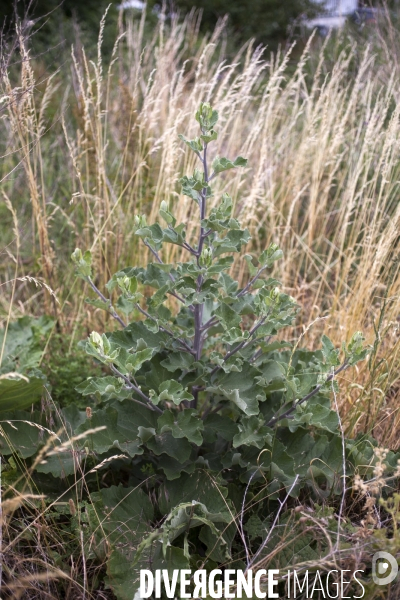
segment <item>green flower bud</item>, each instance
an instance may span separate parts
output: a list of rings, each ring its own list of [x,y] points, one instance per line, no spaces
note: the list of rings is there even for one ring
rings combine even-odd
[[[97,350],[101,352],[105,351],[104,350],[104,346],[102,336],[98,333],[94,331],[90,334],[89,340],[92,346]]]
[[[77,274],[83,278],[90,277],[91,275],[92,256],[89,250],[85,251],[83,255],[82,252],[78,247],[72,254],[71,257],[72,260],[75,264],[77,268]]]
[[[200,266],[203,267],[207,268],[211,266],[212,264],[212,250],[207,248],[203,250],[199,259]]]
[[[276,301],[278,301],[281,294],[280,289],[277,287],[275,287],[272,291],[271,289],[270,296],[271,300]]]
[[[82,251],[78,248],[77,247],[73,253],[72,252],[71,258],[75,264],[79,264],[82,259],[83,259],[82,255]]]
[[[139,215],[141,216],[135,215],[134,220],[134,224],[136,229],[139,229],[147,226],[147,222],[146,217],[145,215]]]
[[[348,349],[349,353],[354,354],[358,354],[363,350],[363,346],[365,339],[361,331],[356,331],[353,335],[348,345]]]

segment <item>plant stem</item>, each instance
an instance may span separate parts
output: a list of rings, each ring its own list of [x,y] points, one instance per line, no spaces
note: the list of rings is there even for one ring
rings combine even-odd
[[[248,345],[249,343],[255,341],[251,339],[254,334],[259,328],[263,325],[267,318],[265,315],[257,324],[253,326],[249,333],[249,338],[239,344],[224,356],[223,362],[225,362],[233,355],[241,349]],[[216,365],[212,371],[211,370],[210,377],[221,368],[219,365]]]
[[[136,403],[140,404],[153,411],[158,412],[162,415],[163,411],[160,408],[152,403],[149,397],[146,396],[139,387],[133,384],[129,378],[122,373],[115,367],[111,364],[111,371],[118,377],[122,378],[125,382],[128,388],[136,392],[145,402],[141,402],[135,399],[133,399]]]
[[[202,323],[204,303],[196,304],[194,308],[194,324],[195,330],[193,348],[195,353],[196,361],[200,360],[202,351]],[[208,181],[207,148],[207,143],[204,143],[203,156],[202,160],[204,172],[204,180],[206,185],[203,189],[201,194],[200,213],[200,220],[205,219],[206,213],[206,205]],[[202,253],[206,232],[201,224],[197,252],[197,263],[200,268],[200,258]],[[194,389],[194,399],[191,404],[193,408],[197,408],[198,400],[198,389]],[[200,293],[203,282],[203,276],[199,274],[197,281],[197,293]]]
[[[159,329],[181,344],[186,351],[193,355],[194,351],[190,347],[183,339],[175,336],[174,333],[162,326],[159,326]],[[146,310],[142,309],[138,303],[136,303],[136,308],[147,318],[157,323],[158,325],[157,319],[148,313]]]
[[[202,331],[204,331],[218,323],[218,319],[216,317],[212,317],[201,327]]]
[[[261,274],[266,268],[267,267],[262,267],[256,274],[237,295],[238,298],[243,296],[253,284],[257,281]]]
[[[111,300],[106,298],[94,283],[90,277],[86,277],[86,280],[89,284],[95,293],[100,297],[102,301],[108,304],[108,311],[114,319],[118,321],[123,328],[127,327],[125,323],[122,319],[116,312],[113,308],[112,305]]]

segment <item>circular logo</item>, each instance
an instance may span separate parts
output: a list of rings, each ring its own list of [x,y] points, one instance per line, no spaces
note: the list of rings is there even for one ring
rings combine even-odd
[[[378,585],[386,585],[394,581],[398,573],[398,565],[396,559],[389,553],[384,551],[380,551],[375,553],[372,560],[372,575],[374,583]]]

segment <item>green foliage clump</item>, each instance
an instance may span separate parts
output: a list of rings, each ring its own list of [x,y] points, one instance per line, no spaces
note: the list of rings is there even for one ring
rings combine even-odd
[[[25,316],[12,323],[0,330],[0,415],[6,414],[11,410],[27,408],[39,400],[43,392],[43,388],[47,381],[43,372],[39,367],[43,353],[43,336],[53,327],[54,321],[45,315],[37,319]]]
[[[68,338],[61,334],[55,332],[52,336],[48,344],[45,358],[42,363],[42,369],[46,376],[49,383],[49,390],[52,400],[61,407],[68,406],[72,404],[76,405],[80,409],[85,409],[87,402],[75,389],[83,380],[89,376],[100,376],[102,373],[102,368],[97,361],[88,356],[82,348],[73,346],[71,349]]]
[[[69,347],[69,339],[58,333],[54,333],[55,323],[53,319],[45,315],[38,318],[24,316],[0,330],[0,414],[5,414],[12,410],[25,409],[36,403],[44,393],[44,386],[55,403],[62,407],[74,404],[80,409],[84,409],[87,403],[75,389],[87,376],[101,376],[102,368],[98,362],[90,358],[82,348],[75,348],[72,352]]]
[[[114,505],[116,519],[122,523],[123,494],[142,509],[140,520],[126,524],[129,551],[115,544],[109,560],[110,583],[120,598],[127,598],[137,586],[139,569],[152,564],[152,568],[187,568],[201,560],[206,569],[227,561],[240,566],[245,558],[243,547],[247,544],[243,527],[250,531],[253,523],[266,524],[283,491],[294,497],[306,492],[321,498],[343,494],[343,474],[368,462],[369,445],[363,441],[344,440],[340,433],[337,413],[330,406],[332,392],[338,393],[337,375],[366,357],[368,350],[359,331],[339,351],[325,335],[320,350],[313,352],[281,340],[280,330],[291,325],[299,309],[293,298],[280,290],[278,281],[266,274],[283,254],[275,243],[258,255],[244,254],[250,278],[242,289],[230,273],[234,253],[241,252],[251,239],[234,216],[232,198],[226,193],[209,209],[213,191],[210,183],[222,172],[247,165],[246,158],[209,157],[209,146],[217,137],[218,112],[203,102],[196,114],[200,132],[195,139],[180,138],[199,158],[200,168],[180,180],[182,191],[197,206],[198,222],[197,239],[188,239],[186,223],[177,223],[172,207],[163,200],[159,213],[164,225],[147,223],[145,215],[135,217],[136,232],[155,259],[146,268],[128,267],[115,273],[107,285],[110,300],[94,284],[91,253],[77,250],[72,255],[78,274],[97,293],[98,299],[91,302],[107,310],[123,329],[109,333],[92,333],[86,343],[86,352],[108,367],[110,375],[85,381],[77,388],[84,396],[95,396],[103,404],[75,431],[80,434],[94,428],[89,447],[109,465],[114,461],[113,477],[122,466],[128,488],[115,487],[97,492],[96,509],[100,515]],[[169,264],[162,262],[162,247],[170,243],[187,250],[188,260]],[[257,499],[244,518],[241,529],[233,519],[247,498]],[[153,506],[138,483],[152,490]],[[153,294],[145,297],[144,290],[153,288]],[[141,315],[143,320],[130,320],[130,316]],[[134,533],[140,524],[140,536]]]
[[[147,223],[145,216],[135,217],[135,231],[155,259],[145,267],[127,267],[115,273],[107,284],[108,296],[96,287],[91,254],[77,249],[72,256],[78,274],[97,295],[88,302],[109,312],[120,328],[108,333],[92,332],[85,344],[87,357],[55,359],[66,347],[57,335],[48,346],[48,375],[63,398],[60,408],[29,412],[23,411],[37,398],[26,389],[21,404],[1,395],[3,384],[17,380],[29,385],[43,357],[42,337],[54,324],[50,319],[22,319],[2,333],[3,371],[0,377],[0,408],[8,412],[1,424],[1,449],[4,480],[10,490],[41,492],[63,509],[62,519],[51,503],[48,518],[56,519],[71,542],[71,553],[83,545],[88,568],[94,570],[106,563],[97,585],[111,588],[119,600],[131,599],[138,590],[140,569],[209,569],[228,564],[239,570],[273,554],[276,567],[321,559],[329,550],[326,536],[318,527],[310,532],[316,518],[347,541],[353,533],[344,520],[337,525],[334,509],[316,506],[305,531],[304,518],[297,511],[284,510],[293,499],[311,498],[321,506],[328,498],[333,506],[343,501],[349,475],[368,479],[381,469],[382,457],[368,438],[349,440],[342,435],[337,413],[331,409],[331,397],[338,392],[337,376],[366,357],[369,349],[358,331],[340,350],[324,335],[320,350],[313,352],[283,340],[282,330],[291,326],[300,308],[268,273],[283,254],[275,243],[259,254],[243,254],[249,280],[242,288],[230,273],[234,253],[240,253],[251,237],[235,217],[232,198],[225,192],[218,202],[213,199],[212,181],[226,171],[247,167],[246,158],[209,157],[209,147],[217,137],[218,113],[204,102],[195,115],[201,129],[195,139],[180,138],[199,159],[200,168],[180,179],[183,193],[193,202],[199,219],[195,236],[188,238],[186,223],[178,223],[172,207],[161,201],[159,214],[165,225]],[[173,263],[163,263],[163,245],[172,244],[186,250],[187,259]],[[93,360],[102,367],[73,391],[78,373],[82,377]],[[398,472],[396,457],[385,451],[385,475]],[[283,530],[287,538],[279,554],[274,551]],[[281,528],[273,528],[279,517]],[[81,393],[79,404],[73,395]]]

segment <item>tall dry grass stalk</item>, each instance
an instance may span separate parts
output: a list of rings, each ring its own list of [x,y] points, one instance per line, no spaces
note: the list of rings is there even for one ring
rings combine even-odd
[[[396,64],[377,70],[377,44],[337,46],[328,40],[325,45],[310,39],[296,64],[289,52],[271,56],[248,43],[231,62],[224,59],[224,23],[220,23],[209,39],[199,36],[199,14],[191,13],[182,24],[174,19],[170,24],[160,21],[151,40],[144,37],[145,17],[139,22],[120,20],[120,34],[108,65],[102,62],[101,43],[105,22],[101,23],[97,57],[91,61],[81,45],[72,51],[71,74],[54,73],[38,86],[34,69],[39,70],[21,41],[22,59],[17,82],[15,71],[2,83],[5,108],[1,125],[4,148],[1,181],[22,224],[31,214],[32,233],[23,230],[21,255],[39,256],[41,273],[64,303],[58,315],[64,327],[73,330],[77,323],[100,318],[86,313],[81,287],[75,286],[68,258],[75,245],[93,250],[98,284],[102,288],[112,272],[126,265],[142,264],[147,260],[133,236],[133,215],[142,211],[155,221],[161,199],[176,205],[181,219],[190,222],[192,206],[179,192],[178,178],[192,169],[194,158],[184,151],[177,133],[195,134],[192,116],[200,101],[210,101],[220,112],[218,151],[222,155],[248,157],[249,167],[236,173],[231,187],[238,217],[250,228],[254,242],[249,251],[258,252],[273,240],[282,247],[285,259],[279,264],[279,279],[304,308],[300,321],[307,330],[303,342],[315,347],[323,329],[338,344],[360,328],[371,342],[386,330],[378,355],[386,360],[354,375],[358,383],[346,386],[339,400],[349,431],[366,427],[366,413],[389,445],[400,421],[396,404],[399,357],[398,327],[400,272],[398,266],[400,141],[400,77]],[[15,292],[21,310],[35,310],[22,288]],[[387,300],[380,334],[375,334],[373,324],[377,322],[386,296]],[[233,268],[242,280],[247,276],[242,262],[235,263]],[[217,192],[224,189],[224,177],[217,182]],[[174,247],[165,259],[170,261],[178,249]],[[41,253],[34,254],[37,239]],[[332,64],[330,51],[338,53]]]
[[[2,101],[7,103],[7,114],[6,119],[8,132],[17,146],[16,152],[18,163],[23,169],[25,176],[25,183],[29,192],[29,201],[32,208],[32,240],[39,241],[41,270],[48,284],[52,286],[54,279],[54,267],[53,263],[54,253],[50,243],[48,217],[46,205],[47,199],[41,139],[45,132],[44,114],[52,95],[57,87],[53,81],[56,72],[48,77],[46,87],[38,104],[35,95],[36,83],[25,39],[19,30],[19,45],[21,61],[20,78],[20,86],[13,86],[6,70],[2,84],[4,85]],[[44,303],[46,312],[51,312],[46,296]]]

